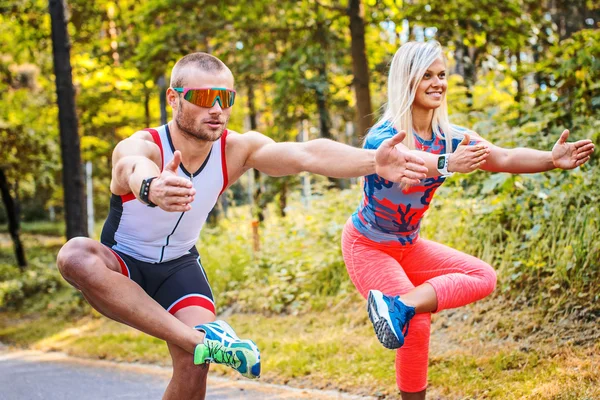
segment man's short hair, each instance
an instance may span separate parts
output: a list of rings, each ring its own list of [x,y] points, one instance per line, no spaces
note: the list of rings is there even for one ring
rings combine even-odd
[[[203,52],[195,52],[187,55],[180,59],[175,65],[172,70],[170,83],[171,87],[184,87],[186,82],[186,75],[185,70],[190,67],[207,72],[219,72],[228,68],[219,58]]]

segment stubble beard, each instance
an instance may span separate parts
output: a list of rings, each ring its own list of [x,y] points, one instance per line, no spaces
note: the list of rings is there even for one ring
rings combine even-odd
[[[213,142],[219,139],[222,135],[228,121],[226,119],[218,130],[204,129],[201,126],[201,122],[197,122],[191,118],[186,118],[185,112],[180,108],[180,111],[176,117],[175,122],[178,128],[187,136],[199,140]]]

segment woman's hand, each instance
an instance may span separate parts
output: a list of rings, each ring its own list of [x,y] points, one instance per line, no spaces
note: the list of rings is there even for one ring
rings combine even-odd
[[[464,134],[464,138],[458,146],[456,151],[451,154],[448,163],[448,171],[451,172],[468,173],[476,170],[485,164],[487,156],[491,153],[488,145],[484,143],[480,143],[473,145],[469,145],[470,141],[470,137],[468,134]]]
[[[552,159],[555,167],[567,170],[573,169],[587,162],[594,151],[594,145],[591,140],[587,139],[569,143],[566,142],[569,135],[569,130],[564,130],[560,137],[552,149]]]

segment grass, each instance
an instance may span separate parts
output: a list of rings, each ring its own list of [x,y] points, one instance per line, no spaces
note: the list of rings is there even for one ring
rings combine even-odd
[[[263,360],[263,381],[302,387],[345,390],[352,393],[376,395],[382,398],[398,398],[394,369],[394,352],[385,349],[377,342],[364,310],[364,302],[349,284],[337,253],[329,243],[338,243],[339,230],[348,212],[335,204],[354,204],[353,194],[342,193],[333,205],[315,203],[312,208],[330,220],[300,215],[283,221],[270,216],[262,234],[264,259],[254,260],[247,237],[250,223],[236,215],[217,227],[206,227],[203,239],[204,261],[220,305],[220,317],[231,323],[240,336],[254,339],[261,349]],[[456,310],[448,310],[433,317],[429,373],[430,399],[600,399],[600,346],[594,302],[590,300],[574,311],[561,306],[571,294],[559,285],[538,288],[536,301],[512,293],[522,286],[506,287],[514,282],[509,274],[516,250],[511,248],[518,240],[507,239],[500,283],[495,295],[482,302]],[[31,284],[20,291],[9,285],[24,280],[14,263],[11,244],[6,235],[0,235],[0,308],[0,341],[18,347],[63,351],[75,356],[133,362],[138,361],[169,365],[170,359],[166,345],[160,341],[103,317],[89,308],[77,291],[53,280],[55,255],[64,241],[58,226],[32,224],[24,230],[23,238],[31,265],[28,269]],[[436,239],[460,248],[460,241],[469,235],[457,232],[457,236]],[[482,244],[482,258],[491,258],[498,244]],[[427,230],[451,234],[436,228],[440,220],[431,216]],[[214,366],[215,373],[237,377],[230,369]],[[273,306],[275,298],[287,313],[280,313]],[[460,229],[468,230],[469,226],[461,222]],[[555,301],[549,311],[547,302]]]
[[[600,363],[600,343],[589,341],[582,345],[565,342],[544,332],[534,333],[525,338],[514,339],[524,334],[517,328],[498,328],[507,319],[525,319],[529,314],[515,311],[503,314],[496,298],[479,305],[469,306],[456,313],[444,312],[434,318],[431,344],[429,377],[431,398],[452,399],[599,399],[600,372],[597,367]],[[263,381],[301,387],[341,390],[357,394],[377,395],[383,398],[397,398],[394,375],[394,352],[384,349],[377,341],[364,313],[362,300],[351,295],[346,301],[332,305],[327,311],[297,315],[283,315],[238,314],[221,316],[233,325],[240,336],[253,338],[261,349],[263,360]],[[21,313],[5,312],[0,315],[0,341],[12,345],[46,351],[62,351],[74,356],[132,362],[137,361],[167,365],[171,362],[166,345],[159,340],[107,319],[94,312],[77,319],[72,319],[40,313],[25,316]],[[230,370],[216,365],[212,371],[234,378],[238,376]],[[582,334],[587,335],[593,327],[587,327]]]
[[[22,233],[29,234],[43,235],[54,236],[63,236],[65,233],[65,226],[63,221],[38,221],[34,222],[22,222],[20,225],[20,230]],[[0,225],[0,233],[8,233],[8,225],[9,224],[5,223]]]
[[[457,354],[443,359],[434,356],[430,370],[430,385],[442,396],[453,398],[544,399],[573,399],[598,398],[600,391],[597,386],[599,377],[596,366],[598,362],[597,349],[575,349],[570,347],[556,351],[536,349],[525,352],[520,350],[502,351],[496,354],[485,352],[478,355]]]

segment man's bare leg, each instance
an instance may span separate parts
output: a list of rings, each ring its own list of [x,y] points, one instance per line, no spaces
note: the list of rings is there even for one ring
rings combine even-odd
[[[193,355],[174,344],[167,342],[172,359],[173,367],[173,375],[164,395],[162,400],[176,400],[180,399],[199,400],[204,400],[206,392],[206,386],[209,364],[199,366],[194,364],[193,359]],[[210,322],[215,321],[215,316],[212,312],[201,307],[191,306],[182,309],[175,313],[175,317],[187,325],[191,327]]]
[[[121,274],[120,266],[115,256],[107,247],[91,239],[79,237],[72,239],[62,247],[58,255],[57,264],[60,272],[67,281],[82,292],[85,297],[91,301],[91,305],[103,314],[137,329],[143,332],[178,346],[188,353],[193,354],[196,346],[203,341],[204,334],[191,328],[168,312],[144,292],[140,286]]]

